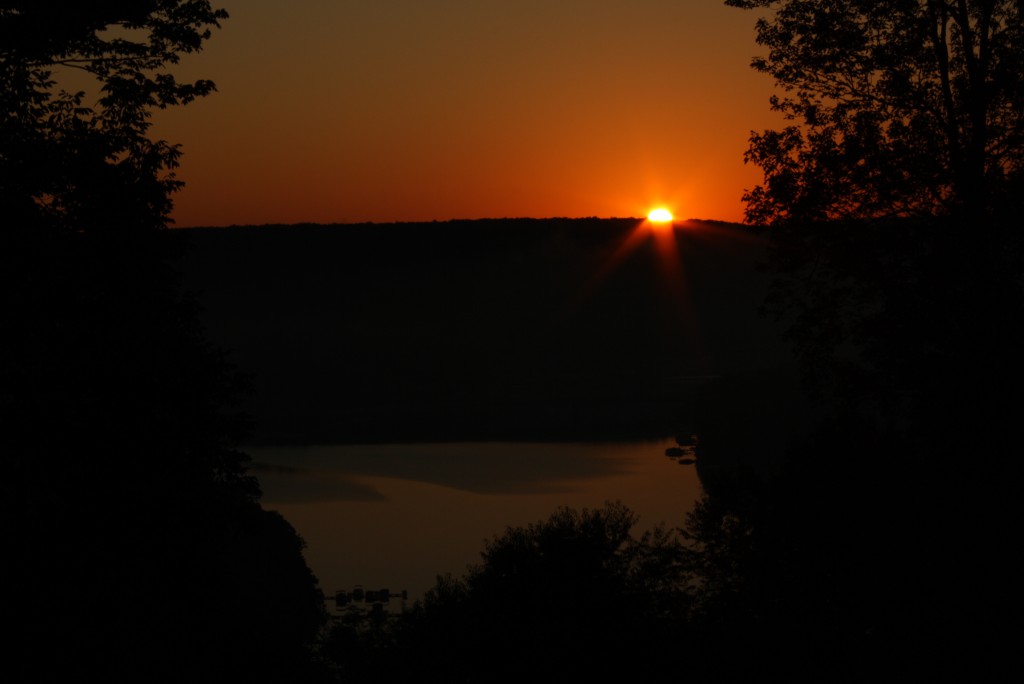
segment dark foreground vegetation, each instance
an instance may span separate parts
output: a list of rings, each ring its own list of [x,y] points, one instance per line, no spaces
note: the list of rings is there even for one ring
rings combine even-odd
[[[641,401],[664,407],[678,386],[659,384],[672,345],[685,347],[671,373],[718,375],[695,393],[695,461],[707,494],[680,528],[637,533],[632,514],[619,503],[591,512],[563,510],[528,528],[507,530],[486,544],[480,563],[461,577],[444,577],[414,609],[394,618],[352,615],[331,624],[293,528],[259,504],[259,490],[236,446],[246,426],[237,408],[247,382],[203,336],[195,307],[173,273],[181,242],[166,231],[177,149],[147,138],[149,109],[188,102],[213,88],[153,74],[199,46],[224,14],[201,2],[15,2],[0,2],[0,180],[2,333],[0,351],[3,481],[5,676],[12,681],[547,681],[617,677],[722,681],[993,681],[1016,669],[1017,564],[1024,329],[1022,247],[1021,8],[1019,2],[830,3],[738,0],[729,4],[780,10],[758,29],[770,55],[758,64],[794,96],[776,103],[796,125],[752,137],[751,158],[766,170],[766,184],[748,194],[751,218],[770,225],[774,282],[767,304],[787,324],[802,382],[749,362],[742,346],[695,366],[689,315],[665,319],[641,261],[616,261],[597,233],[626,234],[630,222],[518,223],[515,235],[467,223],[443,228],[460,239],[436,252],[437,235],[393,226],[352,228],[372,245],[371,230],[402,232],[394,268],[366,258],[366,250],[308,255],[290,271],[322,283],[332,268],[357,275],[350,284],[275,311],[263,333],[292,332],[334,295],[345,316],[327,323],[337,341],[355,338],[330,372],[358,380],[372,410],[400,420],[427,406],[430,417],[406,435],[440,424],[439,435],[503,405],[503,386],[516,421],[528,417],[541,432],[564,418],[588,428],[630,404],[620,396],[639,374]],[[314,383],[300,386],[378,439],[388,420],[358,414],[359,399]],[[71,63],[95,76],[102,88],[96,105],[55,89],[49,71]],[[568,309],[534,304],[609,259],[614,265]],[[300,417],[271,402],[260,409],[272,439]],[[107,25],[145,32],[149,41],[129,44],[102,31]],[[311,228],[289,234],[296,242],[336,238]],[[535,332],[556,330],[567,321],[566,349]],[[361,331],[383,310],[396,316],[377,331]],[[700,251],[702,233],[695,229],[679,254]],[[252,248],[286,229],[269,229],[242,243]],[[376,300],[351,295],[360,283],[374,283]],[[295,393],[264,385],[260,391],[289,402]],[[227,232],[212,237],[197,253],[212,255]],[[269,287],[252,306],[268,306],[280,288]],[[271,280],[269,266],[238,287]],[[645,330],[640,350],[626,349],[635,330]],[[488,435],[510,429],[498,418]],[[530,417],[536,399],[546,420]]]
[[[5,681],[292,681],[312,678],[312,653],[324,616],[321,593],[302,556],[302,540],[281,516],[260,507],[258,483],[246,473],[246,457],[235,448],[244,424],[235,407],[246,384],[203,337],[193,303],[183,293],[170,265],[173,249],[165,230],[177,148],[147,138],[149,108],[186,102],[211,90],[208,83],[187,84],[154,73],[201,44],[207,27],[224,17],[204,2],[33,2],[0,2],[0,451],[3,455],[2,504],[4,658],[0,666]],[[70,64],[91,74],[103,88],[89,95],[59,92],[51,73]],[[119,29],[150,37],[139,45],[119,39]]]

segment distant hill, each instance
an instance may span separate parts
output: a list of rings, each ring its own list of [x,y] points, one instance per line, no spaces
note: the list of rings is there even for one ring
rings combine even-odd
[[[230,350],[232,360],[254,375],[257,393],[249,408],[257,421],[256,441],[289,443],[485,439],[585,439],[668,435],[688,421],[694,388],[709,375],[776,367],[788,358],[776,327],[756,314],[768,280],[756,267],[765,257],[766,240],[745,226],[707,221],[677,222],[673,242],[638,219],[500,219],[427,223],[269,226],[177,230],[174,237],[189,242],[188,256],[181,264],[186,286],[198,294],[211,339]]]

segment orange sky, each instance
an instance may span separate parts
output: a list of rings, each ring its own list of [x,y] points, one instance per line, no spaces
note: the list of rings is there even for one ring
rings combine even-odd
[[[293,0],[220,0],[232,16],[201,53],[182,62],[180,75],[214,79],[220,92],[189,106],[157,113],[154,135],[182,144],[185,154],[178,176],[188,184],[176,197],[175,218],[178,226],[314,222],[408,221],[513,217],[642,216],[655,205],[667,205],[678,217],[742,220],[741,192],[760,181],[759,169],[742,164],[750,130],[779,125],[779,118],[767,110],[772,80],[750,70],[756,14],[726,7],[720,0]]]

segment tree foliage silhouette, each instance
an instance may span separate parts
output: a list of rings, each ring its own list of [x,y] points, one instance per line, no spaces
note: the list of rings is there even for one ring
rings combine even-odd
[[[168,70],[184,55],[199,50],[226,13],[201,0],[107,0],[85,3],[68,0],[1,0],[0,9],[0,298],[4,313],[0,333],[0,448],[8,471],[1,489],[6,586],[15,588],[5,611],[11,656],[2,667],[18,681],[45,681],[85,675],[112,681],[139,681],[155,671],[172,680],[240,679],[277,681],[304,676],[323,617],[322,597],[301,553],[302,541],[284,519],[259,507],[259,485],[246,472],[247,458],[236,447],[246,425],[235,406],[247,382],[204,340],[194,307],[173,275],[167,225],[180,149],[148,137],[152,110],[186,103],[213,90],[211,82],[180,83]]]
[[[634,537],[637,516],[618,501],[597,509],[560,509],[544,521],[513,528],[486,542],[480,564],[470,567],[464,577],[439,576],[437,585],[394,626],[391,640],[373,662],[380,664],[380,678],[385,681],[405,681],[424,672],[431,681],[558,681],[602,675],[665,675],[675,664],[691,586],[683,547],[676,533],[659,528]],[[350,654],[338,654],[341,660],[361,659]]]
[[[782,91],[770,104],[792,124],[752,135],[746,158],[764,169],[764,182],[745,194],[748,222],[773,225],[775,286],[766,307],[793,322],[790,334],[807,374],[822,391],[837,390],[881,416],[904,420],[902,407],[935,403],[934,368],[971,356],[993,358],[992,373],[1014,355],[1008,350],[1020,341],[1020,326],[1011,325],[1007,335],[994,335],[995,314],[1014,322],[1022,306],[1016,284],[1024,257],[1015,225],[1024,191],[1024,89],[1019,76],[1024,65],[1024,6],[1011,0],[899,0],[885,3],[820,0],[726,0],[730,6],[771,11],[757,23],[757,41],[768,51],[752,67],[771,76]],[[963,322],[952,328],[942,322],[951,319]]]
[[[791,321],[790,336],[821,411],[817,426],[794,441],[783,466],[764,478],[723,477],[693,513],[688,530],[706,579],[698,598],[707,632],[752,655],[753,668],[732,671],[736,680],[778,669],[795,679],[867,681],[882,664],[910,681],[928,681],[960,668],[961,678],[985,679],[1007,643],[1001,630],[1014,580],[1006,569],[1012,554],[988,520],[1018,520],[1022,511],[1010,485],[1020,477],[1013,418],[1023,408],[1021,349],[1024,345],[1024,255],[1016,224],[1024,178],[1024,96],[1019,77],[1024,59],[1024,4],[1000,0],[898,0],[886,3],[824,0],[727,0],[727,5],[771,10],[757,25],[758,41],[768,52],[752,66],[772,76],[783,92],[771,104],[793,123],[782,130],[753,133],[747,157],[764,170],[764,184],[747,193],[747,221],[769,225],[776,279],[767,307]],[[738,414],[722,404],[723,415],[696,427],[707,446],[730,447],[722,437]],[[719,456],[697,443],[697,460],[709,470]]]
[[[1019,75],[1024,67],[1024,7],[1014,0],[899,0],[892,2],[813,0],[726,0],[734,7],[769,9],[771,14],[757,22],[757,40],[768,52],[753,61],[754,68],[773,77],[784,94],[772,98],[771,106],[794,124],[753,134],[746,159],[763,168],[766,182],[747,193],[747,220],[761,224],[790,220],[853,219],[949,214],[978,215],[1021,189],[1024,176],[1024,94]]]
[[[205,1],[157,0],[76,3],[63,0],[4,0],[0,5],[0,98],[4,111],[0,132],[0,209],[12,224],[28,222],[47,224],[74,231],[137,232],[165,227],[171,207],[170,194],[181,185],[172,175],[181,154],[177,146],[148,137],[152,109],[185,104],[214,90],[212,81],[181,82],[169,71],[184,55],[199,51],[227,13]]]

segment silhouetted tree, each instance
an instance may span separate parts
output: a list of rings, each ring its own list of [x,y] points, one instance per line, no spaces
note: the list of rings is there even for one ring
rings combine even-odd
[[[1013,610],[1012,550],[987,520],[1020,520],[1020,507],[1009,483],[1019,480],[1014,414],[1024,410],[1020,349],[1024,347],[1024,262],[1016,229],[1024,156],[1020,69],[1024,56],[1022,4],[1000,1],[833,2],[828,0],[727,0],[728,5],[773,10],[758,23],[758,40],[769,52],[753,66],[773,76],[785,93],[771,103],[795,123],[783,130],[753,134],[747,158],[763,168],[766,182],[746,195],[748,221],[770,224],[776,280],[768,308],[791,320],[790,334],[815,403],[818,423],[792,442],[784,463],[772,456],[759,468],[739,469],[734,464],[757,464],[758,447],[735,438],[749,409],[729,396],[745,388],[719,380],[707,395],[723,394],[698,425],[697,462],[709,477],[708,498],[696,508],[687,528],[704,582],[698,596],[698,633],[711,635],[707,653],[720,664],[719,680],[742,680],[779,673],[794,681],[870,681],[882,667],[904,681],[931,681],[944,677],[990,679],[1004,660],[1009,637],[999,627]],[[729,652],[747,653],[747,661],[728,661]]]
[[[5,603],[5,672],[19,681],[51,681],[84,676],[112,681],[241,679],[278,681],[315,674],[311,653],[324,615],[321,593],[301,554],[302,541],[281,517],[260,508],[258,483],[246,473],[246,457],[235,447],[246,426],[235,407],[247,383],[203,337],[194,307],[180,289],[170,267],[166,228],[179,152],[176,146],[147,138],[152,109],[185,103],[212,90],[211,82],[180,83],[165,69],[199,48],[225,13],[204,1],[164,0],[81,2],[49,0],[0,0],[0,299],[4,313],[0,333],[0,450],[7,470],[1,486]],[[96,92],[66,92],[59,84],[80,83]]]
[[[0,125],[0,210],[14,230],[26,223],[46,225],[68,231],[115,232],[121,238],[165,227],[171,207],[170,195],[181,183],[172,176],[181,152],[177,146],[147,137],[152,109],[185,104],[214,90],[211,81],[179,82],[168,69],[179,62],[182,55],[198,51],[227,12],[212,8],[208,1],[122,0],[80,3],[63,0],[3,0],[0,7],[0,99],[4,113]]]
[[[659,528],[634,538],[635,515],[619,502],[594,510],[561,509],[545,521],[512,529],[486,543],[481,564],[471,567],[463,578],[439,577],[436,587],[395,625],[394,642],[379,661],[381,678],[404,681],[412,677],[433,681],[560,681],[597,676],[665,676],[678,662],[678,650],[686,646],[682,636],[690,589],[683,549],[677,536]]]
[[[773,77],[782,91],[770,105],[793,123],[785,128],[752,134],[747,159],[764,169],[764,183],[745,194],[748,222],[772,225],[776,281],[768,308],[792,320],[791,339],[817,389],[854,403],[891,423],[906,420],[905,411],[936,411],[935,369],[972,357],[989,360],[985,373],[1003,376],[1024,334],[1017,322],[1023,309],[1020,282],[1024,258],[1016,220],[1024,205],[1024,89],[1019,78],[1024,62],[1024,8],[1012,0],[902,0],[888,3],[787,0],[726,0],[730,6],[771,10],[757,25],[757,38],[768,54],[754,60],[753,67]]]
[[[853,219],[938,214],[958,210],[967,215],[978,215],[1022,188],[1024,174],[1024,92],[1019,75],[1024,67],[1024,7],[1014,0],[899,0],[892,2],[813,0],[727,0],[725,4],[745,8],[766,8],[772,12],[757,23],[757,40],[769,53],[753,61],[754,68],[772,76],[785,93],[772,99],[772,108],[795,122],[780,131],[771,130],[753,135],[747,158],[765,170],[765,184],[747,193],[747,219],[755,223],[775,223],[787,220]]]

